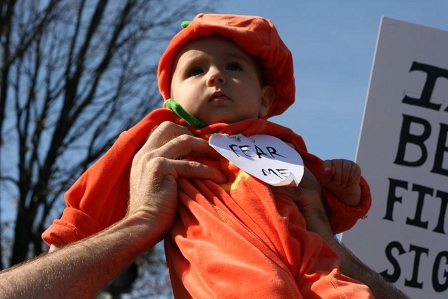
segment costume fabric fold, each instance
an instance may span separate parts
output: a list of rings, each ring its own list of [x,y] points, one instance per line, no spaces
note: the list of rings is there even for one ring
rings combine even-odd
[[[306,230],[305,220],[294,202],[288,197],[272,193],[270,186],[249,175],[224,158],[193,157],[197,161],[220,169],[228,178],[228,182],[222,185],[206,180],[180,178],[178,182],[179,194],[179,212],[173,227],[165,239],[165,250],[175,298],[299,298],[374,298],[367,287],[339,273],[339,260],[336,254],[321,237]],[[248,137],[257,134],[265,134],[274,136],[292,144],[302,157],[305,165],[319,181],[323,168],[321,159],[308,153],[302,138],[289,129],[262,119],[252,119],[233,124],[214,124],[202,129],[191,128],[168,109],[159,109],[154,111],[132,128],[122,133],[111,149],[79,178],[66,194],[67,206],[61,218],[55,221],[43,234],[44,240],[49,243],[67,244],[89,236],[109,226],[123,218],[126,212],[129,187],[129,172],[133,157],[143,144],[154,127],[165,121],[170,121],[186,126],[197,136],[208,139],[211,133],[242,134]],[[335,233],[349,229],[360,218],[365,216],[371,204],[370,192],[367,183],[361,179],[362,201],[358,207],[345,206],[329,192],[322,190],[331,209],[330,218]]]

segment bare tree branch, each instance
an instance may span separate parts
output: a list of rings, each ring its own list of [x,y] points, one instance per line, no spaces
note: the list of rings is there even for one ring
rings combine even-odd
[[[0,224],[0,238],[4,237],[7,230],[13,242],[13,246],[0,242],[0,270],[4,267],[5,257],[10,257],[9,264],[16,264],[47,249],[39,236],[54,217],[59,217],[64,204],[62,196],[79,175],[111,146],[119,133],[133,125],[152,109],[161,106],[162,100],[157,88],[156,75],[157,62],[168,41],[180,28],[180,23],[207,9],[209,1],[199,0],[126,0],[120,1],[98,0],[6,0],[0,2],[0,59],[0,211],[7,209],[10,214],[15,213],[14,227]],[[159,259],[145,260],[155,264]]]

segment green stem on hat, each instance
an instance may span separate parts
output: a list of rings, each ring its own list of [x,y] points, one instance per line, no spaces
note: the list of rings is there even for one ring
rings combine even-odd
[[[202,128],[208,126],[200,120],[191,115],[186,111],[185,111],[181,105],[170,98],[166,102],[166,107],[168,108],[177,114],[177,115],[183,119],[190,125],[197,128]]]
[[[181,26],[183,29],[187,27],[190,23],[192,21],[183,21],[181,24]]]

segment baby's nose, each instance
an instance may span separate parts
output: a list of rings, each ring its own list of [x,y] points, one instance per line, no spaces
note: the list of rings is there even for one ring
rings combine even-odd
[[[222,85],[226,83],[226,81],[224,77],[220,71],[218,70],[212,70],[207,80],[207,84],[209,87],[213,86],[217,84],[221,84]]]

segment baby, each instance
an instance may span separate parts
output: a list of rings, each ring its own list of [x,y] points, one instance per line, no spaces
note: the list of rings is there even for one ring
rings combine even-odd
[[[200,14],[173,38],[159,62],[159,89],[166,102],[165,108],[155,110],[134,127],[122,134],[112,148],[76,182],[66,195],[67,206],[62,217],[44,232],[43,237],[50,244],[66,244],[88,236],[116,222],[125,216],[129,189],[128,174],[133,157],[155,127],[167,122],[186,127],[193,135],[206,139],[217,133],[231,135],[241,134],[248,137],[258,134],[274,136],[291,145],[301,156],[305,166],[322,184],[334,233],[348,229],[367,213],[371,199],[368,185],[360,175],[360,169],[355,163],[345,160],[324,161],[308,153],[302,138],[289,129],[268,121],[268,117],[282,113],[293,103],[295,91],[291,53],[281,40],[273,24],[268,20],[258,17],[231,15]],[[340,259],[321,237],[306,230],[305,220],[292,199],[284,195],[274,194],[269,185],[253,177],[224,158],[191,156],[190,159],[218,168],[229,178],[227,184],[219,185],[209,180],[179,178],[179,214],[169,234],[165,239],[165,251],[175,298],[359,298],[374,298],[367,287],[343,275],[339,270]],[[169,137],[170,126],[164,126]]]

